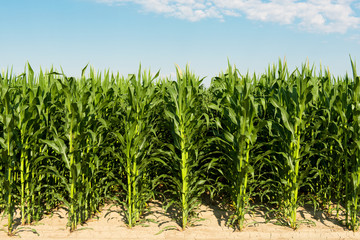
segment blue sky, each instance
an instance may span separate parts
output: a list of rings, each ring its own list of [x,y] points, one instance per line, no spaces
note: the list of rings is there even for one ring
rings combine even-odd
[[[243,72],[262,74],[268,65],[286,57],[288,64],[291,69],[301,65],[308,57],[311,64],[328,66],[333,74],[342,76],[347,72],[351,72],[349,54],[360,64],[360,2],[348,0],[311,0],[305,1],[281,0],[112,0],[3,0],[0,6],[0,25],[1,29],[0,46],[0,70],[13,66],[15,73],[21,73],[28,60],[37,73],[40,67],[47,69],[53,65],[58,70],[61,66],[68,75],[79,76],[83,67],[88,63],[98,70],[110,69],[123,75],[136,72],[140,62],[145,69],[150,69],[154,73],[160,69],[162,76],[174,75],[176,63],[183,69],[187,63],[195,73],[202,77],[208,76],[204,82],[209,83],[211,78],[227,68],[227,58]]]

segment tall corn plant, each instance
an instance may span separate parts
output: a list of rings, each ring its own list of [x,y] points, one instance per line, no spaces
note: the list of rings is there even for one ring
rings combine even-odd
[[[16,172],[17,162],[16,156],[18,151],[16,147],[17,137],[18,133],[16,127],[18,119],[15,113],[16,106],[20,100],[20,95],[16,93],[18,90],[12,86],[13,81],[12,76],[6,76],[5,78],[1,77],[1,93],[0,112],[1,110],[0,120],[2,128],[2,135],[0,138],[1,150],[1,158],[2,162],[1,167],[4,173],[1,186],[2,193],[5,201],[5,211],[8,215],[8,234],[11,235],[13,234],[15,206],[16,188],[15,181],[16,183]]]
[[[111,150],[112,153],[119,162],[119,167],[115,169],[114,177],[118,185],[122,187],[122,191],[126,194],[124,203],[126,210],[126,214],[127,224],[130,228],[134,226],[141,217],[146,206],[146,202],[153,196],[153,188],[156,180],[149,178],[149,165],[153,159],[152,149],[155,131],[155,118],[154,113],[159,103],[156,97],[156,90],[153,81],[158,77],[159,72],[153,77],[148,73],[141,74],[141,69],[140,67],[138,75],[130,75],[127,86],[122,92],[123,96],[117,101],[123,101],[122,105],[124,108],[117,111],[120,128],[114,127],[112,133],[116,142]],[[117,198],[118,200],[123,201],[122,199]]]
[[[313,200],[315,204],[320,204],[327,213],[331,215],[333,208],[333,203],[336,203],[336,211],[338,217],[342,204],[344,203],[343,198],[346,182],[344,162],[346,162],[347,154],[344,148],[346,143],[344,131],[346,127],[349,116],[348,105],[349,94],[347,92],[346,82],[341,79],[333,80],[328,69],[324,75],[321,70],[318,77],[318,97],[315,103],[313,112],[316,117],[311,119],[307,124],[310,126],[317,122],[317,128],[311,130],[311,134],[315,137],[317,142],[311,152],[317,152],[312,161],[318,172],[318,178],[311,183],[316,199]]]
[[[255,100],[252,82],[249,76],[241,76],[236,68],[232,69],[230,64],[227,71],[228,72],[213,80],[212,85],[219,85],[216,90],[220,92],[221,96],[217,96],[221,99],[221,104],[216,106],[221,113],[221,118],[217,124],[220,128],[218,134],[221,140],[222,150],[226,160],[221,171],[227,180],[225,190],[230,193],[232,204],[235,210],[233,215],[230,217],[229,222],[232,226],[237,227],[242,230],[244,226],[245,216],[249,203],[250,193],[248,185],[249,177],[254,174],[253,164],[255,158],[251,152],[255,145],[257,137],[257,133],[260,129],[258,122],[257,111],[258,105]]]
[[[202,104],[202,95],[204,90],[199,79],[186,68],[184,75],[178,67],[177,69],[177,81],[171,82],[166,87],[166,93],[165,100],[166,108],[165,113],[172,138],[169,142],[164,143],[164,148],[168,149],[166,158],[164,162],[168,170],[166,176],[168,180],[167,184],[169,191],[172,195],[173,199],[170,204],[174,203],[180,208],[181,220],[181,226],[184,230],[188,225],[190,216],[199,202],[199,197],[205,190],[206,174],[206,170],[208,166],[205,161],[206,159],[206,152],[204,152],[208,144],[208,140],[205,133],[209,119],[206,110]]]
[[[17,128],[19,132],[18,137],[19,160],[20,190],[20,201],[21,223],[23,226],[26,222],[30,224],[35,213],[35,208],[38,209],[38,215],[42,215],[39,210],[42,207],[35,203],[35,192],[40,190],[41,185],[39,181],[39,176],[37,171],[39,167],[36,160],[40,155],[38,145],[38,140],[43,129],[39,120],[38,96],[42,89],[36,87],[37,82],[30,64],[28,64],[27,69],[17,81],[17,87],[20,91],[19,96],[21,99],[15,110],[16,114],[18,117]]]
[[[81,156],[85,165],[82,177],[84,184],[82,191],[84,192],[84,213],[81,219],[86,220],[93,214],[99,210],[99,206],[103,203],[105,195],[105,187],[108,180],[107,174],[109,170],[104,163],[108,162],[109,156],[109,152],[106,151],[106,146],[104,141],[109,132],[108,125],[105,120],[110,108],[111,114],[113,91],[112,87],[103,87],[109,84],[109,75],[105,73],[103,78],[99,75],[95,76],[93,68],[90,68],[90,79],[85,79],[84,72],[81,80],[83,87],[81,88],[86,89],[84,95],[88,94],[87,103],[88,109],[86,113],[88,116],[86,123],[87,131],[82,143],[87,146],[82,149]],[[88,83],[90,80],[91,84]]]
[[[291,228],[297,228],[296,212],[297,214],[299,188],[303,185],[303,180],[309,172],[309,160],[306,150],[310,147],[305,140],[306,130],[309,112],[309,105],[313,99],[312,90],[313,86],[311,82],[311,73],[307,68],[303,67],[302,72],[295,71],[290,77],[286,73],[288,84],[279,84],[279,87],[269,100],[274,109],[274,119],[269,122],[271,127],[272,137],[276,139],[277,148],[275,149],[273,154],[274,160],[271,164],[273,164],[273,171],[277,176],[282,189],[283,199],[281,204],[284,209],[284,216]],[[287,71],[286,64],[285,63],[283,68],[279,66],[280,76]],[[281,82],[287,79],[280,79],[276,80]]]
[[[21,96],[22,100],[17,109],[17,115],[19,116],[19,120],[17,126],[20,131],[20,176],[21,182],[20,186],[21,210],[21,222],[23,226],[26,221],[26,211],[25,213],[26,204],[30,204],[29,197],[29,182],[31,174],[30,170],[31,160],[31,156],[29,155],[30,145],[30,141],[33,141],[31,134],[35,132],[33,128],[33,125],[37,118],[35,114],[36,110],[35,106],[31,105],[26,101],[30,101],[33,99],[27,99],[27,93],[33,94],[30,88],[27,88],[26,82],[23,82],[22,91]]]
[[[73,78],[67,78],[65,75],[63,79],[59,79],[57,83],[58,95],[52,107],[57,109],[55,113],[59,115],[58,122],[53,122],[51,129],[53,139],[46,139],[41,140],[48,145],[57,155],[48,157],[55,159],[56,163],[51,166],[45,166],[45,168],[51,171],[58,183],[57,189],[64,189],[67,197],[63,196],[59,190],[54,195],[67,206],[70,231],[76,230],[77,225],[85,221],[95,209],[90,209],[88,196],[93,195],[91,191],[98,191],[98,189],[90,188],[89,181],[95,177],[95,171],[88,171],[94,164],[88,156],[94,154],[93,148],[99,143],[91,125],[96,117],[101,118],[101,115],[97,115],[96,109],[90,108],[89,101],[91,93],[88,87],[83,86],[82,91],[78,88],[82,86]]]
[[[30,204],[27,204],[30,212],[27,217],[27,221],[29,224],[33,220],[40,220],[41,216],[45,211],[49,212],[59,204],[60,200],[53,197],[57,194],[59,179],[46,168],[57,163],[52,159],[60,156],[56,152],[41,140],[51,140],[56,132],[52,131],[55,129],[61,129],[60,121],[61,115],[58,107],[60,102],[61,96],[57,83],[58,75],[53,72],[52,68],[49,72],[40,72],[36,86],[35,97],[33,101],[36,106],[36,111],[34,111],[38,117],[37,131],[36,137],[30,139],[34,141],[31,145],[31,156],[33,165],[31,167],[31,177],[29,187],[27,188],[31,197]],[[56,166],[60,169],[64,169],[62,166]]]
[[[350,157],[349,162],[347,168],[349,181],[349,185],[347,189],[347,210],[350,217],[350,224],[351,228],[355,231],[359,229],[359,207],[360,181],[360,77],[357,75],[355,62],[351,61],[353,73],[353,78],[354,83],[351,102],[351,108],[353,113],[352,120],[349,127],[348,131],[352,137],[352,142],[349,146],[348,150]]]
[[[336,142],[335,147],[330,150],[335,154],[335,156],[331,156],[330,160],[335,159],[336,172],[334,181],[336,181],[337,186],[335,190],[336,194],[337,205],[341,204],[341,205],[345,206],[346,212],[346,220],[345,218],[346,225],[349,225],[350,202],[349,201],[351,194],[349,196],[349,186],[350,182],[349,171],[349,167],[351,163],[349,158],[349,154],[351,134],[349,132],[351,129],[352,108],[351,99],[352,88],[349,84],[351,83],[347,75],[346,77],[339,82],[336,86],[334,90],[337,91],[336,98],[333,104],[333,112],[335,112],[337,116],[334,126],[336,126]],[[339,213],[339,206],[337,211]],[[337,157],[339,159],[336,161]]]
[[[6,193],[8,199],[12,198],[11,204],[7,204],[10,211],[9,216],[9,234],[12,234],[12,225],[13,221],[11,212],[16,209],[19,199],[20,201],[21,224],[31,223],[36,208],[39,216],[41,215],[40,204],[35,204],[35,190],[39,192],[41,185],[38,176],[38,165],[36,160],[40,154],[37,147],[38,143],[39,135],[42,131],[39,120],[38,107],[38,96],[41,88],[36,86],[36,80],[31,66],[28,63],[24,73],[15,78],[9,76],[1,81],[3,87],[5,100],[1,102],[6,105],[3,111],[11,112],[12,120],[6,124],[12,124],[11,129],[12,135],[9,131],[6,126],[2,126],[7,134],[7,145],[12,146],[12,140],[15,144],[12,148],[13,153],[12,160],[12,164],[6,170],[12,179],[12,184],[4,183],[3,185],[7,187]],[[10,114],[5,119],[9,120]],[[5,163],[1,166],[5,166]]]

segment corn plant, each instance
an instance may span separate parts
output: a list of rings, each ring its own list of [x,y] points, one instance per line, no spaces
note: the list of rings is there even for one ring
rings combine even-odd
[[[90,104],[88,104],[91,93],[88,88],[83,88],[83,92],[78,91],[78,86],[75,79],[64,76],[64,79],[58,79],[58,85],[60,86],[59,91],[61,98],[58,98],[53,107],[58,109],[59,118],[61,122],[61,127],[56,130],[56,125],[51,127],[53,140],[44,139],[42,141],[52,148],[58,156],[52,157],[57,160],[57,165],[45,167],[58,179],[59,183],[65,190],[70,198],[65,198],[58,193],[54,195],[68,207],[68,211],[70,231],[76,230],[78,224],[85,221],[95,209],[88,209],[91,205],[88,197],[92,195],[89,191],[96,191],[97,189],[90,189],[89,181],[94,178],[95,172],[90,170],[96,163],[89,160],[97,160],[96,157],[88,159],[90,154],[95,155],[93,149],[98,143],[97,135],[92,130],[91,124],[97,115],[94,108],[90,113]],[[58,167],[64,166],[63,170]]]
[[[353,111],[352,121],[350,124],[348,131],[352,137],[352,143],[349,147],[348,152],[350,153],[350,157],[348,165],[348,171],[349,185],[347,194],[349,203],[347,208],[350,219],[350,225],[353,231],[358,230],[359,226],[359,218],[358,216],[359,212],[358,203],[359,205],[360,183],[360,124],[360,102],[359,98],[360,92],[360,77],[357,76],[356,67],[355,63],[352,61],[353,78],[354,84],[352,95],[351,107],[352,113]]]
[[[224,94],[220,98],[221,101],[220,106],[216,106],[221,113],[221,120],[218,124],[220,127],[218,134],[221,140],[222,152],[226,159],[222,171],[227,179],[226,192],[230,193],[232,204],[235,210],[229,221],[230,225],[237,227],[241,230],[244,228],[245,214],[249,205],[250,192],[248,186],[249,177],[254,175],[254,171],[253,167],[254,161],[254,157],[251,152],[255,145],[258,132],[261,128],[257,120],[257,111],[258,105],[254,98],[253,91],[253,87],[249,76],[240,76],[237,69],[232,69],[229,65],[227,73],[214,80],[213,84],[221,85],[216,89]]]
[[[27,222],[30,223],[34,220],[37,221],[41,218],[43,213],[50,212],[59,205],[60,200],[54,197],[57,194],[64,194],[56,191],[60,180],[46,168],[55,165],[53,159],[60,156],[42,140],[51,140],[54,133],[53,129],[57,129],[61,116],[58,112],[57,104],[59,103],[58,98],[60,97],[59,90],[57,83],[58,74],[54,73],[52,68],[49,73],[40,71],[37,84],[33,87],[37,89],[34,92],[35,96],[33,101],[36,106],[36,110],[38,123],[34,132],[37,133],[37,137],[33,139],[31,146],[31,154],[30,158],[32,159],[30,183],[27,188],[29,192],[26,194],[31,196],[30,203],[28,207],[29,212]],[[61,169],[62,169],[62,166],[57,166]]]
[[[279,178],[280,183],[283,187],[283,200],[282,204],[284,209],[284,215],[285,219],[289,224],[292,229],[297,227],[296,215],[297,211],[299,189],[303,182],[302,181],[306,176],[309,171],[309,160],[305,150],[311,146],[305,142],[306,125],[309,113],[309,105],[313,98],[312,93],[311,73],[304,67],[301,73],[297,71],[293,73],[288,81],[293,81],[292,84],[286,84],[278,88],[277,91],[269,100],[274,109],[274,113],[275,119],[272,120],[271,127],[276,135],[272,136],[278,140],[278,146],[273,155],[276,160],[274,171]],[[287,72],[286,63],[283,68],[279,66],[281,72]],[[278,81],[285,81],[281,77]],[[301,171],[302,166],[306,168]]]
[[[31,214],[30,210],[35,208],[34,195],[34,190],[39,187],[39,183],[36,177],[36,171],[37,167],[35,163],[35,160],[38,155],[37,151],[33,151],[37,148],[37,140],[42,131],[39,121],[39,117],[37,105],[37,89],[34,87],[35,81],[34,73],[29,63],[26,72],[18,77],[15,87],[20,90],[18,92],[19,102],[14,110],[18,120],[16,125],[18,142],[18,147],[19,153],[17,157],[20,162],[16,161],[20,177],[20,200],[21,224],[31,223]]]
[[[318,88],[317,93],[318,99],[314,99],[313,112],[313,116],[306,126],[313,126],[317,125],[317,127],[312,129],[310,133],[316,139],[315,148],[310,149],[314,153],[312,161],[312,165],[317,167],[318,177],[309,185],[313,188],[308,191],[314,193],[315,199],[312,199],[314,204],[314,212],[319,204],[328,215],[332,214],[333,207],[333,203],[336,203],[336,207],[337,217],[339,215],[343,201],[343,196],[346,182],[344,177],[345,171],[343,160],[347,158],[344,148],[344,134],[342,125],[347,124],[347,115],[346,110],[348,94],[346,93],[347,89],[343,81],[335,82],[331,75],[328,69],[324,76],[321,70],[318,79]]]
[[[16,189],[15,180],[16,176],[15,172],[16,168],[16,138],[17,134],[16,129],[17,118],[16,120],[15,110],[16,104],[19,100],[19,96],[16,100],[15,95],[16,89],[12,87],[9,79],[1,79],[1,114],[0,119],[2,126],[3,130],[2,135],[0,139],[1,149],[1,158],[3,162],[2,165],[4,168],[4,174],[2,186],[3,190],[3,194],[5,201],[5,210],[8,215],[8,234],[12,235],[13,231],[15,207],[14,194],[16,194],[15,189]]]
[[[158,77],[159,72],[153,77],[148,73],[141,74],[141,67],[137,76],[130,75],[127,83],[120,101],[124,101],[124,109],[117,111],[120,128],[113,128],[112,134],[117,143],[111,151],[115,157],[119,162],[119,166],[114,174],[115,178],[126,195],[124,203],[126,210],[127,225],[131,228],[135,225],[142,215],[147,202],[153,195],[153,187],[156,180],[149,178],[149,165],[152,160],[152,149],[155,131],[154,118],[154,109],[159,106],[153,81]]]
[[[171,142],[165,143],[164,147],[168,149],[168,153],[167,157],[164,161],[169,172],[166,175],[168,188],[173,197],[169,204],[175,203],[180,208],[181,218],[181,226],[183,230],[188,226],[189,218],[199,202],[199,196],[205,191],[206,173],[207,166],[206,161],[207,156],[204,151],[209,141],[206,137],[205,133],[208,122],[208,116],[202,104],[202,100],[203,88],[201,84],[202,80],[197,79],[187,68],[184,74],[177,67],[177,81],[170,82],[166,88],[167,95],[165,97],[166,108],[165,113],[172,138]]]

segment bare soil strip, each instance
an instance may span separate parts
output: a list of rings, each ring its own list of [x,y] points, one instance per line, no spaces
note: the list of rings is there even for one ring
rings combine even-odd
[[[23,226],[16,226],[17,236],[9,237],[4,231],[0,231],[0,239],[26,239],[54,239],[58,240],[67,239],[77,239],[81,240],[98,239],[169,239],[173,240],[180,239],[192,240],[207,239],[213,240],[220,239],[304,239],[308,240],[313,239],[360,239],[360,232],[355,233],[344,228],[339,221],[332,217],[327,217],[323,214],[319,214],[315,217],[310,211],[300,208],[298,212],[298,219],[303,222],[298,229],[294,231],[288,227],[277,225],[274,221],[266,222],[262,211],[256,211],[247,216],[247,226],[244,231],[240,232],[226,226],[228,215],[225,211],[215,206],[201,206],[199,210],[199,221],[194,222],[192,226],[183,231],[179,231],[180,227],[172,218],[174,215],[170,212],[166,212],[156,204],[151,204],[151,211],[145,215],[144,221],[137,226],[131,229],[126,227],[122,208],[108,206],[104,207],[99,215],[90,220],[76,231],[71,233],[66,226],[67,220],[66,211],[62,209],[55,211],[52,216],[47,216],[35,225],[22,227]],[[5,231],[6,227],[6,218],[1,219],[1,226]]]

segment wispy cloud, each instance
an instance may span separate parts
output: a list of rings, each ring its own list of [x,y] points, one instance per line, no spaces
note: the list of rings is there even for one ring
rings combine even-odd
[[[95,0],[98,2],[112,4],[117,4],[134,3],[140,5],[146,11],[162,14],[192,21],[197,21],[208,18],[217,18],[223,20],[228,16],[234,16],[236,17],[243,16],[251,20],[267,22],[273,22],[285,25],[295,24],[300,28],[309,31],[319,31],[327,33],[344,33],[350,29],[360,28],[360,16],[356,14],[356,8],[359,8],[357,1],[349,0],[277,0]]]

